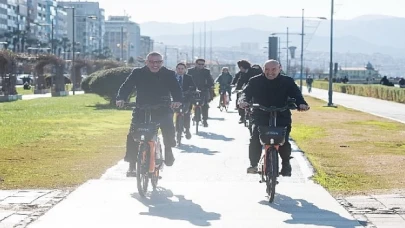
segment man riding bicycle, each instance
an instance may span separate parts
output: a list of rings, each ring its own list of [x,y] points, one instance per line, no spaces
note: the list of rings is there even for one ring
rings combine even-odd
[[[182,92],[179,84],[176,79],[175,72],[162,66],[163,62],[161,53],[152,52],[147,55],[146,66],[139,68],[135,68],[120,87],[116,99],[116,106],[123,107],[129,96],[136,88],[136,105],[154,105],[162,103],[162,97],[172,97],[173,101],[170,107],[175,108],[180,107],[182,100]],[[175,135],[175,130],[173,122],[173,110],[169,107],[152,111],[152,121],[159,123],[162,133],[165,150],[165,165],[172,166],[175,160],[172,151],[172,147],[176,146]],[[126,154],[124,160],[129,162],[129,169],[126,176],[136,176],[136,161],[138,154],[138,144],[132,138],[130,132],[127,136],[127,143]],[[132,115],[131,127],[136,127],[138,123],[143,122],[145,115],[144,111],[135,108]]]
[[[268,107],[274,106],[277,107],[283,107],[289,98],[295,98],[297,106],[302,111],[306,111],[310,108],[304,99],[300,90],[291,77],[280,75],[280,65],[278,61],[274,60],[267,60],[264,65],[264,73],[250,79],[247,85],[244,89],[239,100],[239,106],[242,108],[247,108],[250,101]],[[252,114],[253,119],[252,124],[252,134],[250,139],[249,152],[249,157],[251,166],[247,169],[247,173],[257,173],[257,165],[261,157],[262,147],[259,136],[258,126],[269,124],[269,117],[268,113],[258,110],[254,110]],[[291,145],[289,142],[289,136],[291,129],[291,125],[292,121],[291,116],[291,112],[289,110],[278,113],[276,126],[283,127],[287,127],[287,132],[284,145],[280,146],[279,151],[282,162],[281,176],[291,176],[292,169],[290,163],[291,149]]]
[[[228,93],[229,101],[231,101],[231,85],[233,78],[231,74],[229,72],[229,68],[225,67],[223,67],[222,70],[222,72],[215,81],[217,84],[218,82],[220,86],[219,88],[219,92],[222,96],[223,93]],[[218,107],[219,109],[221,106],[221,99]]]
[[[192,102],[192,94],[187,94],[187,92],[195,91],[196,90],[196,86],[191,75],[187,74],[186,75],[187,68],[186,64],[182,63],[178,63],[176,67],[176,77],[183,92],[183,107],[189,111],[184,114],[184,127],[186,136],[186,140],[191,138],[190,127],[191,118]]]
[[[194,82],[197,87],[201,92],[202,97],[204,97],[204,104],[202,107],[202,111],[203,123],[204,127],[208,127],[208,122],[207,124],[208,116],[209,104],[208,104],[211,99],[211,91],[210,91],[214,85],[214,82],[210,72],[210,70],[205,68],[205,60],[203,59],[197,59],[196,61],[196,65],[195,67],[188,70],[188,74],[192,76]]]
[[[253,68],[252,69],[251,63],[245,60],[241,60],[237,62],[237,64],[241,72],[243,72],[240,77],[237,83],[235,90],[240,90],[248,83],[249,79],[255,76],[263,73],[261,69]],[[239,108],[239,112],[240,118],[239,123],[244,123],[245,115],[245,110],[241,108]]]

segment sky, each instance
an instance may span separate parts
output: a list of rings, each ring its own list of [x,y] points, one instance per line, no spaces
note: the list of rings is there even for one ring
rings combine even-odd
[[[301,8],[305,8],[305,16],[321,17],[322,16],[330,18],[331,4],[331,0],[226,0],[97,0],[105,10],[106,16],[113,15],[130,15],[132,20],[138,23],[153,21],[166,22],[185,23],[195,21],[207,21],[214,20],[229,16],[238,16],[259,14],[278,17],[279,16],[301,16]],[[335,0],[335,19],[351,19],[362,15],[379,14],[402,17],[404,16],[403,9],[405,9],[405,0]]]

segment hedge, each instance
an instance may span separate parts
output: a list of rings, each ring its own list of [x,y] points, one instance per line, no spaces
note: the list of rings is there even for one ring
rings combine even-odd
[[[115,98],[117,94],[118,90],[121,85],[126,79],[130,74],[134,68],[128,67],[120,67],[104,70],[98,71],[90,75],[90,79],[84,80],[89,82],[89,91],[98,95],[108,100],[111,104],[115,104]]]
[[[405,89],[403,88],[392,87],[380,85],[353,84],[333,83],[333,91],[338,92],[355,95],[367,97],[371,97],[379,99],[401,103],[405,103]],[[330,84],[326,81],[314,81],[313,86],[315,88],[323,89],[328,90]],[[305,82],[302,83],[305,84]]]

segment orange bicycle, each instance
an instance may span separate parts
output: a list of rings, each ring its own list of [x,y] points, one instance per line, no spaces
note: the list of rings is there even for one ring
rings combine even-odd
[[[225,109],[227,111],[228,111],[229,103],[228,94],[227,96],[227,91],[224,89],[220,89],[220,103],[219,108],[221,112]]]
[[[130,132],[134,141],[139,144],[136,168],[137,186],[139,194],[143,197],[147,194],[149,180],[150,178],[153,190],[156,190],[159,178],[160,178],[160,172],[163,168],[164,164],[164,160],[162,152],[161,142],[158,136],[159,123],[152,122],[151,117],[151,110],[158,109],[164,107],[169,107],[169,104],[147,105],[138,106],[136,103],[125,103],[125,105],[134,107],[138,110],[143,110],[145,113],[145,120],[141,123],[131,125]]]
[[[261,158],[258,165],[258,172],[261,176],[261,180],[260,183],[266,183],[266,191],[269,197],[269,201],[271,204],[274,200],[275,192],[276,185],[278,184],[277,178],[279,175],[279,162],[278,158],[279,148],[281,146],[285,143],[285,139],[287,128],[285,127],[276,127],[277,117],[277,113],[287,110],[293,110],[298,108],[295,103],[295,99],[291,98],[287,101],[287,105],[281,108],[273,107],[265,107],[258,104],[253,104],[252,107],[254,109],[259,109],[270,114],[269,125],[258,126],[260,140],[264,148]]]

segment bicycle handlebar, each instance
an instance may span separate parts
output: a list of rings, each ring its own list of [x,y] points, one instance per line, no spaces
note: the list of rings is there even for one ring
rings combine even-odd
[[[276,106],[266,107],[259,104],[254,104],[251,106],[255,109],[258,109],[267,112],[282,112],[288,110],[293,110],[297,109],[297,106],[294,104],[289,104],[283,107],[279,108],[275,107]]]
[[[151,105],[150,104],[140,105],[135,102],[125,102],[124,105],[126,107],[133,107],[138,109],[147,110],[151,110],[158,109],[164,107],[168,108],[169,106],[170,108],[170,103],[166,102],[167,103],[163,103]]]

